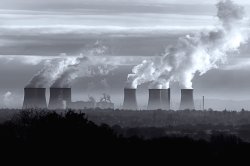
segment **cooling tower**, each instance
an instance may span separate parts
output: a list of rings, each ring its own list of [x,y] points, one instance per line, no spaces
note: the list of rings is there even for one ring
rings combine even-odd
[[[137,106],[136,93],[136,89],[131,89],[125,88],[124,91],[124,98],[123,109],[126,110],[137,110]]]
[[[161,89],[149,89],[149,95],[148,106],[148,110],[153,110],[162,109],[161,102]]]
[[[161,89],[161,104],[162,110],[170,110],[170,88],[168,89]]]
[[[32,108],[45,109],[47,108],[46,97],[46,89],[44,88],[24,88],[24,94],[23,109],[28,109]]]
[[[181,97],[180,110],[189,109],[195,109],[194,104],[193,93],[193,89],[181,89]]]
[[[48,108],[51,109],[66,109],[67,105],[67,103],[70,103],[71,101],[71,88],[50,88],[50,98]]]

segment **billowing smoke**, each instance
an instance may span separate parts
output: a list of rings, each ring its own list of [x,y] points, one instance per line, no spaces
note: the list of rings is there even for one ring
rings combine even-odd
[[[69,56],[65,55],[60,55],[62,56],[53,59],[49,59],[44,62],[44,66],[43,69],[38,72],[31,80],[26,87],[35,88],[44,88],[49,86],[53,84],[54,81],[60,77],[60,75],[62,75],[70,65],[72,65],[76,63],[78,59],[78,57]]]
[[[105,59],[100,57],[98,58],[94,56],[82,56],[78,58],[76,63],[72,65],[68,66],[68,67],[55,81],[52,86],[53,87],[60,87],[62,88],[71,87],[71,85],[76,78],[82,77],[86,77],[101,76],[109,74],[110,72],[111,71],[117,67],[111,63],[113,62],[110,61],[106,62]]]
[[[96,42],[93,47],[86,50],[78,56],[67,56],[66,54],[62,54],[62,55],[53,59],[49,59],[45,61],[45,64],[42,70],[40,71],[34,76],[26,87],[34,87],[38,88],[51,87],[49,86],[56,87],[70,87],[73,80],[79,77],[89,77],[97,75],[104,75],[109,73],[114,67],[112,63],[101,56],[97,56],[104,54],[107,49],[108,48],[99,43],[101,42]]]
[[[244,15],[243,7],[236,5],[230,0],[225,1],[222,1],[217,4],[217,10],[218,8],[217,17],[220,23],[211,31],[205,32],[201,32],[184,36],[179,39],[175,46],[168,47],[162,55],[157,58],[149,60],[145,60],[140,64],[136,66],[132,69],[132,74],[128,75],[127,87],[131,88],[135,88],[139,85],[147,82],[151,82],[151,86],[155,88],[168,88],[170,82],[174,81],[179,82],[182,88],[192,88],[192,79],[197,72],[201,75],[214,68],[218,68],[220,64],[226,63],[228,55],[234,54],[238,54],[238,49],[242,43],[244,43],[247,39],[243,31],[242,22]]]

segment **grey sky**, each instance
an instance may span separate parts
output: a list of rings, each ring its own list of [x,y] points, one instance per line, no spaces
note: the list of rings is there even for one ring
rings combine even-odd
[[[2,96],[8,91],[17,96],[22,96],[23,88],[35,73],[42,68],[41,59],[45,59],[51,56],[57,56],[61,53],[66,53],[69,55],[79,55],[85,48],[99,40],[110,49],[107,53],[108,56],[130,57],[134,56],[134,59],[144,56],[146,57],[158,55],[169,45],[173,44],[177,41],[178,37],[197,31],[204,31],[212,28],[217,24],[215,4],[217,0],[206,1],[196,0],[103,0],[1,0],[0,7],[0,73],[1,77],[0,86],[0,95]],[[248,74],[250,71],[250,57],[249,53],[250,49],[249,44],[241,47],[239,58],[235,57],[229,60],[228,64],[217,70],[213,70],[200,77],[196,76],[194,80],[194,88],[198,99],[202,94],[211,98],[234,99],[250,99],[250,78]],[[73,86],[74,95],[74,99],[77,100],[87,97],[87,93],[93,92],[97,96],[104,91],[106,91],[117,97],[115,101],[118,106],[122,101],[122,94],[127,74],[131,72],[132,65],[121,67],[105,78],[79,78]],[[140,94],[144,100],[140,101],[142,106],[147,98],[147,84],[139,88]],[[243,0],[233,0],[236,2],[245,6],[247,15],[250,15],[250,2]],[[249,21],[245,20],[246,28],[249,28]],[[179,86],[173,85],[174,88]]]

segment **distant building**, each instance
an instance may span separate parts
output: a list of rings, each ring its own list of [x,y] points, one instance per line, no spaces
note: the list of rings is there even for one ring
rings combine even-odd
[[[75,110],[82,109],[92,109],[96,108],[105,109],[114,109],[114,103],[112,103],[109,95],[105,94],[102,95],[104,96],[100,99],[99,103],[98,101],[97,103],[93,97],[89,97],[89,100],[87,101],[81,101],[71,102],[67,103],[67,108],[72,109],[77,109]]]
[[[106,109],[114,109],[114,103],[104,102],[98,102],[96,105],[97,108]]]
[[[67,108],[74,109],[94,109],[95,107],[95,103],[88,101],[78,101],[74,102],[68,103]]]
[[[94,98],[93,97],[89,97],[89,101],[80,101],[72,102],[68,103],[67,108],[74,109],[94,109],[96,105],[96,102]]]

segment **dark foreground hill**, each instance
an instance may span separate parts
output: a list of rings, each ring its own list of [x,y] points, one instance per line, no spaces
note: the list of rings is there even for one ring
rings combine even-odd
[[[213,159],[227,160],[241,158],[247,158],[250,153],[250,145],[233,135],[212,135],[209,141],[201,140],[194,140],[190,138],[182,136],[175,137],[173,136],[169,137],[165,136],[160,138],[150,139],[146,139],[133,136],[129,137],[125,137],[116,133],[108,126],[103,124],[99,126],[88,120],[83,113],[76,113],[71,111],[61,114],[54,112],[38,112],[24,111],[17,114],[9,121],[0,124],[0,146],[1,152],[8,156],[18,156],[24,159],[38,158],[38,160],[43,160],[51,157],[55,159],[59,156],[58,160],[62,160],[69,157],[74,157],[83,161],[88,160],[94,161],[104,157],[108,160],[113,160],[118,159],[122,163],[131,159],[143,162],[148,160],[161,161],[173,160],[175,158],[179,158],[181,161],[185,159],[196,161],[202,159],[209,161]],[[154,131],[151,128],[150,132]]]

